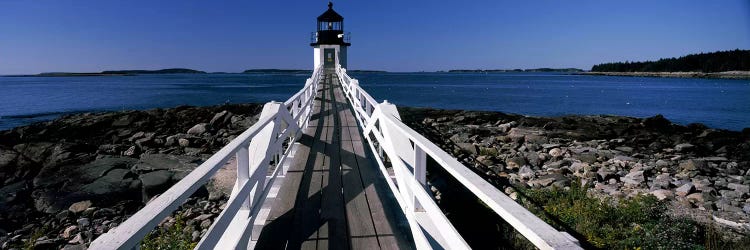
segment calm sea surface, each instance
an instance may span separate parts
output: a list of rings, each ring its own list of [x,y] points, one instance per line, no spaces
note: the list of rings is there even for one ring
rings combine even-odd
[[[691,79],[632,77],[588,76],[536,73],[456,74],[452,73],[361,73],[353,75],[368,92],[379,101],[386,99],[395,105],[456,109],[497,111],[538,116],[556,116],[568,114],[606,114],[645,117],[661,114],[674,122],[684,124],[699,122],[711,127],[738,130],[750,126],[750,80]],[[79,112],[163,108],[185,105],[212,105],[226,103],[266,102],[271,100],[284,101],[304,85],[307,74],[226,74],[186,75],[161,75],[82,77],[0,77],[0,130],[51,119],[63,114]]]

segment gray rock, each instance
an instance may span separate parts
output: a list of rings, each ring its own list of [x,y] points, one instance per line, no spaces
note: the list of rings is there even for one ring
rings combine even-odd
[[[200,162],[200,159],[195,157],[180,155],[156,154],[143,154],[141,157],[139,162],[133,167],[133,171],[142,172],[161,170],[169,170],[174,172],[181,171],[191,171],[197,167]]]
[[[506,167],[509,169],[518,169],[522,166],[526,165],[526,162],[524,158],[522,157],[514,157],[507,159],[505,163],[506,163]]]
[[[212,222],[210,219],[206,219],[208,220],[204,220],[200,223],[200,227],[203,229],[207,229],[211,226]]]
[[[728,183],[727,186],[727,188],[731,189],[741,194],[746,194],[750,193],[750,186],[748,185],[744,185],[736,183]]]
[[[746,203],[743,207],[743,211],[747,214],[750,214],[750,203]]]
[[[472,136],[468,133],[457,133],[450,137],[450,140],[454,142],[455,143],[463,143],[469,141],[469,137]]]
[[[686,152],[692,150],[695,146],[689,143],[683,143],[675,146],[675,151],[680,152]]]
[[[655,164],[655,167],[660,168],[667,167],[671,165],[671,163],[670,162],[666,160],[660,159],[661,160],[657,160]]]
[[[701,205],[706,202],[711,202],[716,200],[716,197],[710,192],[698,192],[687,195],[686,197],[689,201],[700,206]]]
[[[224,197],[224,193],[222,191],[218,190],[213,190],[215,191],[209,192],[208,200],[211,201],[217,201],[223,198]]]
[[[226,124],[229,122],[231,122],[231,118],[232,114],[225,110],[214,115],[214,116],[209,123],[211,127],[217,128]]]
[[[82,191],[90,194],[99,195],[112,195],[128,193],[135,190],[131,186],[135,176],[129,169],[113,169],[104,176],[89,184],[85,185],[81,188]]]
[[[497,127],[499,128],[501,132],[505,133],[509,131],[509,130],[517,125],[517,122],[515,121],[510,121],[512,122],[501,124]]]
[[[575,158],[576,158],[583,162],[591,164],[597,162],[597,157],[595,153],[589,152],[584,152],[586,153],[581,153],[575,156]]]
[[[671,190],[661,189],[656,189],[658,190],[651,191],[650,194],[654,195],[657,199],[662,200],[668,199],[673,197],[674,195],[672,191]]]
[[[141,181],[144,190],[150,190],[157,189],[167,184],[170,180],[172,176],[172,172],[165,170],[159,170],[140,175],[139,178]]]
[[[29,159],[36,162],[41,162],[49,156],[52,152],[55,145],[53,143],[45,142],[41,142],[39,143],[30,143],[18,144],[13,146],[13,150],[20,153],[20,154]]]
[[[456,143],[457,146],[462,150],[466,152],[474,155],[478,154],[478,150],[476,146],[472,143]]]
[[[67,210],[63,210],[56,214],[55,217],[58,221],[61,221],[68,218],[71,214],[71,212]]]
[[[538,178],[527,182],[527,184],[533,187],[537,188],[546,187],[558,181],[565,180],[567,179],[564,176],[556,174],[550,174],[552,175],[548,175],[542,176]]]
[[[180,138],[179,140],[178,138],[178,144],[182,147],[189,147],[190,145],[190,141],[188,139],[184,138]]]
[[[198,136],[202,134],[207,131],[207,125],[209,125],[205,123],[201,123],[195,125],[187,131],[187,134]]]
[[[103,218],[112,216],[116,214],[116,212],[114,209],[108,208],[102,208],[93,212],[92,215],[93,218]]]
[[[562,156],[563,152],[560,148],[554,148],[550,150],[549,150],[548,154],[553,157],[558,157]]]
[[[635,171],[629,173],[624,177],[621,180],[627,184],[638,186],[646,181],[646,179],[644,175],[644,171]]]
[[[78,232],[78,226],[74,225],[70,225],[72,226],[69,226],[63,231],[62,236],[63,238],[68,239]]]
[[[68,208],[69,211],[75,213],[80,213],[91,207],[92,204],[90,200],[85,200],[87,201],[82,201],[74,203]]]
[[[621,147],[617,147],[614,149],[625,153],[632,153],[634,149],[632,147],[624,146],[619,146]]]
[[[711,182],[707,179],[693,179],[692,182],[696,189],[702,191],[710,189],[711,185]]]
[[[535,175],[534,171],[528,166],[526,164],[519,169],[518,175],[523,179],[530,179],[534,177]]]
[[[675,193],[680,196],[686,196],[689,194],[690,194],[695,191],[694,185],[691,183],[686,183],[679,187],[680,188],[675,189]]]
[[[198,231],[193,231],[191,235],[191,238],[193,242],[197,242],[201,239],[200,234],[200,232]]]
[[[541,161],[539,155],[535,152],[528,152],[524,154],[524,155],[527,161],[527,163],[534,167],[538,167],[541,166]]]
[[[741,197],[741,194],[735,191],[727,190],[720,190],[719,192],[723,198],[729,199],[731,200],[736,199]]]
[[[669,173],[664,173],[657,175],[654,179],[652,187],[653,188],[660,188],[662,189],[669,188],[671,183],[672,179]]]
[[[194,218],[193,220],[198,221],[203,221],[211,218],[215,216],[212,214],[203,214],[201,215],[200,215]]]
[[[68,241],[69,244],[83,244],[84,242],[83,238],[81,234],[82,233],[78,233],[74,238]]]
[[[690,159],[681,163],[680,164],[679,166],[682,171],[701,171],[707,168],[707,164],[703,161],[694,159]]]
[[[125,151],[123,153],[124,156],[130,156],[137,155],[138,153],[138,148],[135,146],[131,146]]]
[[[87,248],[85,244],[67,244],[61,249],[64,250],[86,250]]]
[[[13,163],[18,155],[15,151],[9,150],[5,150],[1,148],[0,149],[0,170],[1,170]]]
[[[80,219],[76,220],[77,224],[81,227],[86,227],[90,225],[90,220],[87,218],[78,218]]]
[[[120,200],[125,197],[116,197],[112,195],[128,194],[132,179],[125,178],[129,176],[128,168],[137,161],[128,157],[114,157],[106,156],[84,165],[68,165],[56,167],[44,167],[33,180],[35,189],[32,195],[35,207],[39,211],[50,213],[56,213],[61,210],[67,210],[71,204],[83,200]]]
[[[597,174],[598,178],[602,181],[606,181],[608,180],[616,177],[616,174],[612,171],[606,168],[603,167],[598,169]]]

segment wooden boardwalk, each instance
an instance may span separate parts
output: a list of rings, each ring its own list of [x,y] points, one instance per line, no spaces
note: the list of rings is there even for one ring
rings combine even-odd
[[[309,127],[305,129],[298,148],[263,229],[258,237],[256,249],[414,249],[408,224],[372,158],[362,134],[357,124],[351,108],[333,71],[325,71],[326,75],[317,94]]]

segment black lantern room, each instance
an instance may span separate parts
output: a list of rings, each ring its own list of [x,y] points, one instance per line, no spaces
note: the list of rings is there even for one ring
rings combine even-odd
[[[333,4],[329,1],[328,8],[322,15],[317,17],[317,31],[312,39],[311,46],[322,45],[339,45],[348,46],[352,45],[348,41],[348,36],[344,34],[343,27],[343,17],[332,9]]]

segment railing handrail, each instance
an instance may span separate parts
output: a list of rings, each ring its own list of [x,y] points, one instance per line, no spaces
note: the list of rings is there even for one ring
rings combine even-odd
[[[235,156],[238,164],[238,175],[237,182],[225,209],[214,222],[206,236],[211,235],[214,230],[226,231],[230,227],[227,214],[236,214],[242,209],[249,210],[248,216],[258,213],[270,188],[265,182],[272,183],[276,176],[285,170],[281,167],[294,142],[301,136],[300,130],[307,126],[320,79],[323,66],[317,66],[302,89],[282,104],[275,102],[270,102],[266,104],[259,120],[253,125],[221,149],[180,181],[150,202],[120,225],[99,237],[90,244],[91,249],[136,249],[141,240],[154,228],[188,199],[198,188],[206,183],[230,159]],[[276,168],[270,179],[266,180],[268,164],[274,153],[278,153]],[[215,247],[218,242],[216,238],[208,239],[204,236],[200,243],[200,247]],[[265,153],[265,157],[250,158],[249,150]],[[247,244],[247,237],[228,244]],[[270,141],[262,142],[255,141],[260,134]],[[288,138],[290,142],[285,150],[283,142]],[[255,164],[251,171],[249,160]],[[256,195],[250,197],[251,192]]]
[[[436,145],[406,125],[401,121],[395,106],[387,102],[377,103],[365,90],[360,87],[357,80],[348,76],[345,69],[339,66],[336,71],[345,92],[355,111],[359,125],[363,130],[373,153],[383,152],[389,157],[396,176],[396,184],[390,178],[386,179],[405,213],[410,223],[424,223],[413,217],[420,209],[428,215],[434,224],[448,224],[435,226],[437,233],[446,238],[439,244],[451,248],[470,248],[445,217],[427,192],[424,177],[426,156],[430,156],[442,168],[473,193],[483,202],[539,249],[581,249],[577,241],[565,232],[560,232],[517,203],[478,175],[470,170]],[[417,246],[423,245],[425,236],[418,235],[424,231],[411,224]],[[382,160],[376,156],[377,161],[384,175],[389,176]],[[377,141],[378,149],[373,145]],[[370,135],[375,138],[373,142]],[[457,236],[460,240],[456,241]]]

